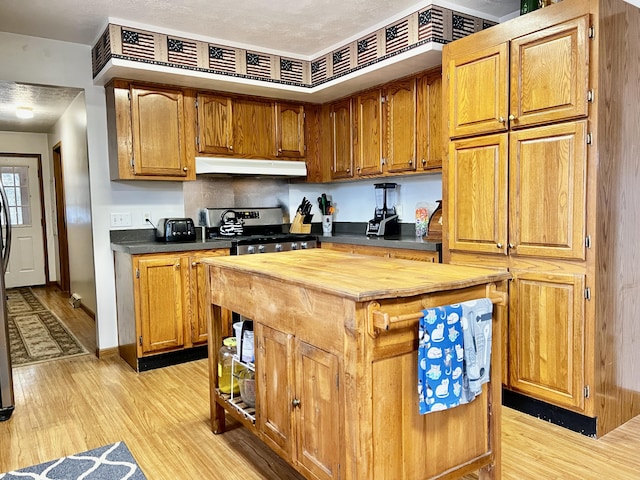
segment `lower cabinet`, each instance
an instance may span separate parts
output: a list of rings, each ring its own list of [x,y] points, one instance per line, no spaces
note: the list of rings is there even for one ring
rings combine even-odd
[[[377,256],[389,258],[393,258],[431,262],[436,263],[440,263],[440,257],[439,252],[435,251],[405,249],[386,247],[368,246],[349,244],[323,242],[321,248],[350,253]]]
[[[207,332],[205,295],[205,268],[200,263],[201,259],[214,256],[228,255],[228,249],[221,250],[131,255],[123,252],[115,252],[117,307],[120,356],[135,369],[139,371],[191,359],[189,350],[207,343]]]
[[[338,360],[335,355],[299,340],[295,336],[257,323],[256,328],[256,373],[259,408],[256,413],[256,425],[264,441],[282,457],[297,464],[301,471],[310,474],[309,478],[326,479],[339,478],[340,447],[339,422],[340,388]]]

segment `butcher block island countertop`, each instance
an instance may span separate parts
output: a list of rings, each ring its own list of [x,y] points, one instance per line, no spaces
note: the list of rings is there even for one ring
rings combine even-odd
[[[210,380],[212,429],[216,434],[225,432],[225,412],[248,428],[305,477],[309,479],[394,480],[455,479],[478,470],[481,479],[500,479],[500,433],[502,320],[507,309],[506,284],[510,273],[482,268],[446,265],[314,249],[279,253],[211,258],[202,262],[207,264]],[[491,380],[476,399],[465,405],[423,415],[418,412],[417,377],[418,324],[422,309],[488,297],[494,302],[492,327]],[[256,406],[246,406],[236,394],[234,399],[218,390],[218,351],[223,338],[232,334],[229,310],[254,320],[255,361],[248,368],[255,368]]]

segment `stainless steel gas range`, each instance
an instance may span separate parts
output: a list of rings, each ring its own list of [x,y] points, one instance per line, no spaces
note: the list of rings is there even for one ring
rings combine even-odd
[[[308,249],[317,247],[316,237],[312,235],[288,234],[288,225],[284,223],[284,214],[282,209],[278,207],[270,207],[268,208],[207,208],[205,235],[206,239],[223,238],[231,240],[231,255],[237,255],[269,253]]]

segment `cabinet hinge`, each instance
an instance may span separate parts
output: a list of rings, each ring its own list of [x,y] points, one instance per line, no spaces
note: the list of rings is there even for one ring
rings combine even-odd
[[[199,105],[197,98],[194,103],[195,104],[195,108],[197,109]]]
[[[336,374],[336,389],[339,390],[339,376],[340,375]]]
[[[594,91],[595,90],[591,89],[587,92],[587,101],[589,102],[593,102],[594,100]]]
[[[592,248],[591,247],[591,239],[590,235],[587,235],[585,238],[585,247],[588,249]]]
[[[139,344],[141,347],[143,343],[142,340],[142,336],[139,336]]]
[[[137,267],[136,272],[136,278],[140,278],[140,271]]]
[[[588,37],[592,39],[595,38],[595,28],[594,26],[590,26],[588,30]]]
[[[196,146],[199,146],[199,139],[197,135],[195,139]]]
[[[591,133],[587,133],[586,139],[586,143],[587,145],[591,145],[592,143],[592,135]]]
[[[590,396],[590,389],[589,385],[586,385],[584,388],[584,398],[589,398]]]
[[[131,168],[134,168],[135,163],[134,162],[134,158],[132,157],[131,156],[130,163]]]
[[[383,105],[386,101],[386,96],[382,96],[381,99],[381,103],[383,103]]]
[[[592,299],[591,298],[591,292],[590,287],[586,287],[584,291],[584,298],[588,300]]]

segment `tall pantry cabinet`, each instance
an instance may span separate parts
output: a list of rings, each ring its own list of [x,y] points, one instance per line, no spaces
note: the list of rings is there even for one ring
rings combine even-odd
[[[640,148],[640,123],[635,106],[640,99],[640,66],[635,43],[640,33],[640,10],[621,0],[566,0],[456,41],[443,48],[443,66],[445,126],[449,138],[448,156],[443,166],[444,212],[444,259],[450,263],[491,266],[510,270],[512,277],[509,289],[510,313],[503,337],[505,399],[512,399],[514,406],[590,435],[601,436],[640,413],[640,379],[633,368],[640,360],[640,349],[632,347],[640,340],[640,260],[635,244],[640,228],[640,171],[637,167]]]

